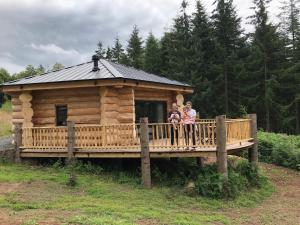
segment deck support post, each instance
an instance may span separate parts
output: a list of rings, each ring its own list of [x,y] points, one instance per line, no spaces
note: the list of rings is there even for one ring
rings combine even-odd
[[[15,163],[21,163],[21,158],[20,153],[21,149],[20,148],[22,144],[22,123],[15,123],[14,128],[14,137],[15,153]]]
[[[141,162],[142,182],[144,186],[144,187],[150,189],[151,187],[151,176],[150,161],[149,142],[148,122],[148,118],[141,118],[140,121],[140,128],[141,132],[140,136],[141,148]]]
[[[204,157],[196,157],[196,162],[199,167],[203,167],[204,165]]]
[[[216,149],[217,159],[217,169],[219,174],[226,180],[228,180],[228,176],[227,159],[226,139],[227,136],[226,131],[226,116],[222,115],[216,117],[216,139],[217,145]]]
[[[257,165],[258,161],[258,148],[257,131],[257,115],[255,114],[249,114],[248,117],[251,121],[251,138],[253,138],[253,147],[249,149],[248,150],[248,156],[249,162],[253,164],[253,165]]]
[[[67,163],[70,164],[74,163],[74,156],[75,140],[75,123],[72,121],[68,121],[67,124],[67,125],[68,143],[67,141],[68,156]]]

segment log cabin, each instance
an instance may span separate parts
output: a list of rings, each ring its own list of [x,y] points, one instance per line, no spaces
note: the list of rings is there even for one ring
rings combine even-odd
[[[119,157],[144,158],[142,149],[148,149],[150,157],[191,157],[216,156],[218,146],[225,146],[226,154],[255,146],[256,130],[256,115],[249,115],[249,118],[239,119],[223,119],[219,126],[216,119],[204,119],[196,122],[194,129],[195,145],[193,142],[193,151],[188,151],[189,146],[187,142],[184,127],[181,123],[178,128],[178,134],[174,133],[175,143],[171,144],[171,124],[167,123],[167,112],[171,107],[172,102],[176,102],[182,108],[185,95],[193,93],[193,87],[185,83],[148,73],[93,56],[92,61],[39,75],[5,83],[2,87],[3,92],[11,96],[12,100],[12,123],[15,131],[14,138],[17,152],[19,157],[53,157],[104,158]],[[147,118],[147,129],[141,129],[140,118]],[[142,130],[147,130],[143,140]],[[218,126],[220,131],[222,135],[218,135]],[[142,148],[145,143],[148,147]]]

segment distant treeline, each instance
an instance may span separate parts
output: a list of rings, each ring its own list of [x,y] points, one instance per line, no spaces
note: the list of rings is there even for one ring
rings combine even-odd
[[[134,27],[125,48],[117,36],[113,46],[103,47],[102,42],[98,43],[96,52],[100,58],[105,58],[115,62],[123,64],[191,84],[195,87],[195,92],[190,97],[201,118],[209,118],[222,114],[234,117],[242,116],[248,113],[257,112],[259,127],[267,131],[281,132],[299,134],[300,118],[299,114],[300,90],[300,0],[284,0],[281,4],[279,17],[281,22],[276,24],[269,20],[268,5],[271,0],[253,0],[253,15],[247,18],[247,22],[252,24],[254,28],[253,33],[246,33],[242,26],[241,20],[238,16],[232,0],[216,0],[214,10],[210,17],[200,1],[196,1],[196,7],[191,14],[186,13],[187,1],[182,1],[181,10],[178,16],[174,18],[172,27],[158,39],[151,32],[145,41],[140,36],[138,26]],[[16,74],[13,79],[31,74],[31,68],[26,68],[25,74]],[[2,74],[0,70],[0,84]],[[36,72],[40,68],[35,68]]]

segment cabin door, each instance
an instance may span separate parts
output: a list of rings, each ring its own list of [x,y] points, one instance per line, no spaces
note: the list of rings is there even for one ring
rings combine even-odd
[[[139,123],[141,117],[148,117],[149,124],[150,123],[162,123],[166,122],[167,116],[167,106],[166,102],[160,101],[141,101],[137,100],[136,99],[135,104],[136,122]]]

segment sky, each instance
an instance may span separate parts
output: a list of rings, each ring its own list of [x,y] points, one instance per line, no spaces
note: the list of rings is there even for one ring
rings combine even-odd
[[[0,67],[4,68],[11,73],[15,73],[22,70],[29,64],[36,66],[41,64],[46,67],[50,68],[54,63],[58,62],[68,66],[90,61],[93,54],[99,41],[103,42],[104,46],[112,46],[115,38],[118,35],[123,45],[126,45],[128,39],[134,25],[137,25],[143,38],[146,38],[148,33],[152,31],[155,36],[159,37],[172,26],[173,18],[180,13],[180,5],[182,0],[20,0],[0,0]],[[252,0],[233,0],[239,16],[243,18],[243,25],[248,32],[254,29],[247,23],[246,19],[249,15],[253,14],[250,8],[252,5]],[[273,0],[269,8],[271,19],[276,22],[276,18],[279,12],[280,0]],[[209,14],[214,10],[213,4],[214,0],[201,0]],[[187,11],[190,12],[194,11],[195,0],[188,0],[189,6]]]

